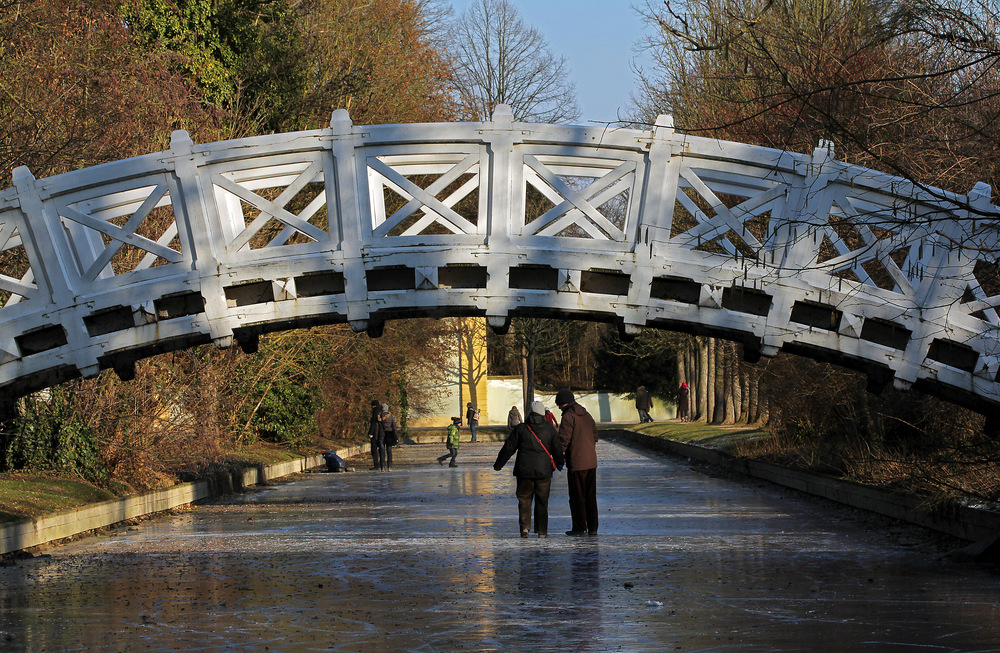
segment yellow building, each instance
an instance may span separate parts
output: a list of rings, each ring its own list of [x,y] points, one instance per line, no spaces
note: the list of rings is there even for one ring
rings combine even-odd
[[[450,357],[454,364],[449,370],[449,384],[439,392],[439,399],[427,406],[413,408],[408,418],[408,427],[445,427],[453,416],[460,416],[464,425],[467,403],[472,402],[480,411],[479,424],[484,425],[489,423],[486,323],[485,318],[452,318],[454,327],[449,337],[448,346],[453,350]]]

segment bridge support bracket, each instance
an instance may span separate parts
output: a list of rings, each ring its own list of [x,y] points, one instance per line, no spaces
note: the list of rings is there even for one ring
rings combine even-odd
[[[510,317],[506,315],[487,315],[486,320],[488,325],[496,335],[504,335],[508,333],[511,323]]]
[[[643,325],[627,323],[620,323],[618,329],[620,339],[625,342],[631,341],[641,335],[643,329]]]

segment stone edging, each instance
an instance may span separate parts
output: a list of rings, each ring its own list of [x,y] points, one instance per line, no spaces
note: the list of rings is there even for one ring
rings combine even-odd
[[[755,460],[737,458],[720,451],[626,430],[600,430],[601,435],[631,443],[641,447],[690,458],[854,507],[911,523],[972,542],[995,538],[1000,532],[1000,513],[957,506],[947,506],[929,509],[918,498],[831,477],[805,472]]]
[[[284,462],[247,468],[240,474],[225,474],[214,478],[181,484],[168,488],[120,498],[0,525],[0,555],[76,535],[88,531],[109,526],[129,519],[172,509],[201,500],[235,492],[245,487],[262,484],[271,479],[275,479],[326,464],[321,454]],[[346,459],[368,452],[369,444],[336,450],[338,455]]]

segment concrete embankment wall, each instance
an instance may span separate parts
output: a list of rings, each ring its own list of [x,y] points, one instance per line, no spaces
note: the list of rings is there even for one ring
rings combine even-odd
[[[209,479],[181,484],[168,488],[89,505],[43,516],[0,525],[0,554],[36,546],[135,518],[172,509],[201,500],[232,493],[246,487],[260,484],[325,464],[321,454],[284,462],[247,468],[240,474],[225,474]],[[368,452],[369,445],[337,449],[338,455],[346,459]]]
[[[648,449],[682,456],[727,469],[847,505],[915,524],[972,542],[993,538],[1000,534],[1000,513],[957,506],[929,508],[918,498],[817,474],[787,468],[759,461],[737,458],[720,451],[625,430],[601,430],[601,436],[633,444]]]

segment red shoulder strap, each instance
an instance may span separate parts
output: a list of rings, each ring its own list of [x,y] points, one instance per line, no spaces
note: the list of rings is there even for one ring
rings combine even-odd
[[[535,433],[526,422],[525,425],[548,456],[553,469],[557,469],[557,466],[552,456],[544,445]]]

